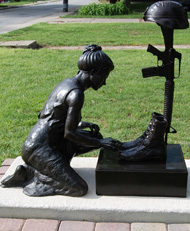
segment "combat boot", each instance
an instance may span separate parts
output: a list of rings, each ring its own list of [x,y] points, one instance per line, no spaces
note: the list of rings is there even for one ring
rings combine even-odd
[[[151,123],[149,124],[149,128],[146,132],[146,136],[141,143],[134,147],[133,148],[124,150],[119,153],[119,157],[128,161],[133,161],[154,160],[165,160],[166,158],[166,145],[164,141],[164,138],[167,126],[167,122],[166,118],[162,115],[157,113],[152,113]]]
[[[151,118],[148,126],[144,133],[139,137],[136,140],[123,143],[122,148],[124,150],[130,149],[140,145],[144,140],[147,136],[150,130],[151,130],[152,124],[153,119],[156,117],[162,116],[161,114],[154,112],[151,114]]]

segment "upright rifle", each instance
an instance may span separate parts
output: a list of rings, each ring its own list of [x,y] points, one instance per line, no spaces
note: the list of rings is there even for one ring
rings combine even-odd
[[[157,63],[157,66],[155,67],[142,68],[143,79],[144,78],[155,76],[159,76],[167,78],[166,79],[165,85],[164,102],[164,115],[166,118],[168,122],[168,124],[165,137],[165,143],[167,144],[168,133],[176,133],[176,130],[172,127],[171,128],[172,115],[173,106],[174,88],[174,78],[176,78],[174,73],[175,59],[178,59],[179,63],[179,67],[178,78],[180,75],[181,57],[181,53],[177,52],[173,47],[173,29],[167,28],[163,26],[161,26],[162,33],[164,38],[165,47],[165,51],[160,51],[156,48],[153,46],[149,44],[148,47],[147,52],[149,52],[157,56],[157,58],[158,62],[162,60],[162,64],[160,67]],[[170,127],[172,130],[171,132]]]

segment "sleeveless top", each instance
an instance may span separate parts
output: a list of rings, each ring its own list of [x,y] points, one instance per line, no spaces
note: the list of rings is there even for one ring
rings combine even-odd
[[[73,90],[76,89],[80,89],[78,85],[70,79],[67,78],[57,85],[51,93],[47,100],[45,105],[43,109],[41,111],[38,116],[39,120],[42,120],[48,122],[45,126],[49,126],[48,131],[48,137],[49,143],[56,143],[60,141],[60,139],[63,139],[65,127],[65,123],[67,115],[68,106],[66,104],[66,98],[69,93]],[[78,122],[82,121],[81,120],[81,115],[79,115]]]

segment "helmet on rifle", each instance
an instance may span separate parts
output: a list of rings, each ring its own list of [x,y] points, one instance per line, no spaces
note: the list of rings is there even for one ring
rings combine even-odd
[[[174,29],[185,29],[189,27],[187,13],[184,8],[180,3],[173,1],[158,1],[146,9],[148,10],[145,11],[143,19],[146,21],[150,21],[155,22],[159,25],[167,28]]]

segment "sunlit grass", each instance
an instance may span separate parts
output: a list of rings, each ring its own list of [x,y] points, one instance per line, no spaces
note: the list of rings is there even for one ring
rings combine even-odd
[[[163,38],[160,27],[154,23],[92,23],[60,24],[54,24],[40,23],[26,28],[10,32],[9,33],[0,35],[0,41],[21,40],[36,40],[40,45],[47,46],[77,46],[89,44],[93,43],[97,44],[106,45],[146,45],[151,42],[153,44],[164,44]],[[174,44],[190,44],[190,29],[185,30],[175,30],[174,35]]]
[[[21,154],[22,145],[28,133],[37,120],[37,116],[39,112],[43,107],[46,100],[52,89],[61,81],[67,77],[73,77],[77,72],[77,61],[82,51],[52,51],[47,49],[35,50],[13,49],[5,49],[1,48],[0,51],[1,60],[0,65],[0,90],[1,94],[0,105],[0,119],[1,123],[0,136],[0,160],[10,157],[14,157]],[[107,85],[103,87],[98,91],[94,91],[90,89],[86,91],[85,104],[82,112],[83,120],[93,122],[99,124],[102,133],[104,137],[112,137],[124,141],[132,140],[141,135],[146,128],[149,122],[152,111],[163,113],[164,89],[165,78],[154,77],[146,79],[142,79],[141,68],[156,65],[156,58],[144,51],[131,50],[129,51],[108,51],[106,52],[112,59],[116,67],[107,80]],[[178,130],[178,133],[169,135],[169,143],[177,143],[181,144],[185,157],[190,158],[190,138],[189,134],[190,126],[190,93],[189,95],[190,83],[189,78],[190,66],[189,49],[181,51],[183,57],[181,78],[175,80],[176,85],[175,92],[172,126]],[[98,151],[92,154],[98,154]]]

